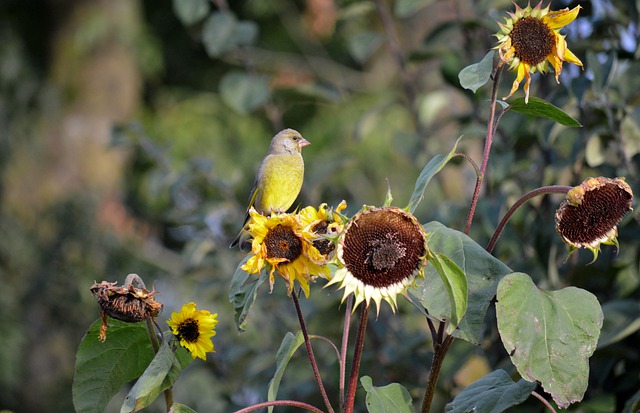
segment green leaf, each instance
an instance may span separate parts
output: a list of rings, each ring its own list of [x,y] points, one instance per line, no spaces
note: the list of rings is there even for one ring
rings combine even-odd
[[[379,387],[373,386],[371,378],[367,376],[364,376],[359,379],[367,393],[365,401],[368,413],[413,413],[412,402],[411,396],[405,387],[397,383],[392,383],[383,387]]]
[[[182,370],[181,366],[169,344],[171,336],[167,335],[155,356],[141,377],[139,378],[126,397],[120,412],[125,413],[137,412],[152,403],[163,391],[172,386]]]
[[[280,382],[281,382],[283,375],[288,363],[295,352],[300,346],[304,342],[304,338],[302,332],[299,332],[294,335],[292,333],[288,332],[285,336],[278,351],[276,357],[277,367],[273,379],[269,382],[268,391],[268,401],[272,401],[276,400]],[[273,408],[272,406],[268,408],[269,413],[273,412]]]
[[[171,407],[171,409],[169,413],[197,413],[196,411],[192,409],[185,405],[178,403],[174,403]]]
[[[232,108],[239,113],[246,114],[266,103],[270,96],[270,91],[267,78],[263,76],[248,74],[238,71],[232,71],[224,75],[220,83],[220,92],[223,101]]]
[[[232,278],[229,293],[229,301],[233,304],[235,312],[235,319],[236,325],[239,331],[244,331],[246,326],[247,318],[249,312],[256,298],[258,288],[267,280],[268,275],[264,272],[259,275],[255,274],[250,274],[240,268],[247,262],[250,256],[246,256],[238,266]]]
[[[618,300],[605,303],[602,308],[604,316],[604,320],[602,329],[598,344],[598,349],[619,341],[640,330],[640,303],[632,300]]]
[[[579,127],[583,126],[579,122],[557,107],[541,99],[534,97],[530,97],[528,103],[525,103],[525,98],[518,98],[510,104],[509,109],[514,112],[533,116],[547,118],[555,121],[565,126],[574,127]]]
[[[446,289],[450,302],[450,313],[448,317],[449,322],[447,330],[447,334],[452,334],[457,327],[460,321],[466,312],[468,296],[466,276],[458,266],[450,259],[441,253],[437,253],[428,261],[433,265],[440,276]]]
[[[362,31],[348,38],[348,44],[351,55],[358,63],[365,63],[369,58],[382,43],[384,39],[380,33],[373,31]]]
[[[575,287],[568,287],[558,291],[549,291],[538,289],[529,276],[523,273],[513,273],[503,278],[498,286],[496,312],[499,332],[504,346],[521,376],[530,381],[539,381],[561,409],[565,408],[571,403],[581,400],[587,387],[589,372],[588,358],[594,353],[603,320],[603,313],[595,296],[589,292]]]
[[[498,283],[502,277],[513,271],[470,238],[461,232],[449,228],[436,221],[424,225],[425,231],[429,234],[428,244],[431,251],[439,253],[452,259],[466,276],[468,292],[468,306],[466,312],[453,336],[478,345],[482,339],[484,320],[487,309],[496,292]],[[425,278],[417,280],[414,286],[410,287],[410,293],[419,300],[412,301],[414,305],[426,308],[431,316],[441,320],[449,319],[451,311],[450,300],[443,281],[433,265],[428,264],[425,269]]]
[[[101,324],[101,320],[94,321],[80,344],[76,357],[75,375],[72,390],[73,402],[77,413],[103,412],[107,404],[123,385],[139,377],[150,363],[154,354],[150,344],[145,323],[127,323],[108,318],[107,340],[103,343],[99,341],[98,337]]]
[[[210,2],[206,0],[173,0],[173,8],[174,12],[182,23],[187,26],[191,25],[201,20],[209,13],[210,7]]]
[[[454,400],[446,405],[445,412],[450,413],[480,412],[485,413],[500,413],[511,407],[519,404],[525,401],[536,387],[537,383],[521,379],[516,384],[504,370],[496,370],[483,377],[470,385],[457,395]]]
[[[490,50],[483,58],[480,62],[469,65],[461,70],[458,76],[461,86],[466,89],[470,90],[475,93],[478,89],[488,82],[491,76],[493,69],[493,59],[496,51]]]
[[[212,57],[218,57],[225,52],[230,50],[236,46],[234,36],[236,32],[237,20],[234,14],[227,12],[215,12],[205,22],[203,26],[202,37],[203,43],[208,54]]]
[[[404,209],[406,209],[413,213],[418,205],[424,197],[424,192],[431,179],[440,171],[441,171],[456,153],[458,144],[463,137],[459,137],[451,151],[447,155],[439,154],[433,157],[422,170],[417,180],[411,197],[408,206]]]

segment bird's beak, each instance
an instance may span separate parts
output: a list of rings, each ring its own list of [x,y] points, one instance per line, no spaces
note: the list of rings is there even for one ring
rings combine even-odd
[[[299,141],[299,147],[301,147],[301,148],[305,146],[310,145],[310,142],[303,138]]]

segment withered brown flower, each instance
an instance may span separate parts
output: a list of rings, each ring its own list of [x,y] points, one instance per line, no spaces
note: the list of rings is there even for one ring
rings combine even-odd
[[[101,341],[106,341],[107,315],[118,320],[130,323],[140,322],[158,315],[162,309],[163,304],[159,303],[154,300],[155,290],[149,291],[144,288],[136,288],[129,282],[125,282],[125,285],[118,287],[117,282],[113,282],[101,281],[103,282],[93,284],[90,289],[97,301],[100,308],[100,315],[102,320],[102,324],[99,337]]]
[[[555,213],[556,229],[563,239],[571,248],[571,252],[579,248],[585,248],[591,251],[596,260],[601,244],[618,246],[617,237],[618,233],[617,226],[626,213],[632,210],[633,193],[630,187],[622,177],[613,179],[602,177],[588,178],[580,185],[569,190],[565,199]]]

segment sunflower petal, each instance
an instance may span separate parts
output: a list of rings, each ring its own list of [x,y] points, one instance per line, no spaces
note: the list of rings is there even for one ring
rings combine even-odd
[[[543,19],[543,20],[552,30],[559,29],[567,25],[573,21],[577,16],[582,6],[577,6],[570,10],[568,8],[561,10],[549,12]]]

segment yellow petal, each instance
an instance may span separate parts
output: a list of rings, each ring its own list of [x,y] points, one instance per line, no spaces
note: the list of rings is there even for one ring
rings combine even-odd
[[[525,75],[526,79],[524,87],[525,95],[525,103],[528,103],[529,95],[529,90],[531,79],[530,73],[529,70],[528,65],[525,64]]]
[[[561,10],[549,12],[542,20],[547,26],[553,30],[562,28],[572,22],[577,16],[582,6],[577,6],[570,10],[568,8]]]
[[[583,66],[582,62],[567,48],[565,48],[565,53],[564,51],[563,57],[564,61],[566,61],[570,63],[572,63],[581,67]]]

